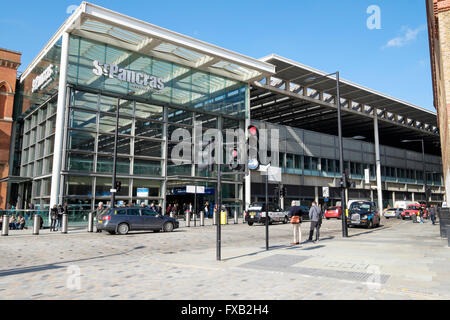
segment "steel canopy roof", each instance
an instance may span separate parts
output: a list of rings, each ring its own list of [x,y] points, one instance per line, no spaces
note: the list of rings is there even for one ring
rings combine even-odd
[[[65,22],[23,74],[21,78],[22,81],[60,38],[66,32],[112,45],[145,55],[152,56],[193,68],[239,81],[249,83],[274,73],[276,68],[269,63],[240,54],[157,26],[101,7],[87,2],[83,2]]]
[[[271,55],[260,60],[276,65],[276,73],[262,80],[254,82],[251,87],[250,108],[252,120],[264,121],[333,135],[337,135],[337,105],[335,101],[337,91],[335,76],[323,77],[329,74],[276,55]],[[420,144],[414,143],[402,143],[403,140],[425,139],[426,147],[426,153],[441,155],[440,142],[436,113],[371,90],[345,80],[340,80],[343,132],[344,138],[364,137],[366,141],[374,142],[374,118],[378,118],[380,144],[421,152]],[[317,77],[323,78],[310,81],[305,79]]]

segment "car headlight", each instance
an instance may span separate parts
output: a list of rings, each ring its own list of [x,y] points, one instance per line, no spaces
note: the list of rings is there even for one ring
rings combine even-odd
[[[369,217],[367,215],[363,215],[362,218],[364,220],[365,220]]]

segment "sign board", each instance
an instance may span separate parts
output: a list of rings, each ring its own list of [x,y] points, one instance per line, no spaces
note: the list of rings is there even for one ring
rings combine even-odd
[[[132,87],[141,90],[153,90],[160,91],[165,88],[165,84],[163,79],[143,72],[137,72],[133,70],[129,70],[122,68],[115,64],[105,64],[95,60],[93,63],[93,67],[92,72],[99,77],[102,76],[112,79],[117,79],[120,81],[127,83]]]
[[[149,189],[147,188],[138,188],[137,191],[137,197],[142,198],[150,197],[149,196]]]
[[[330,196],[330,191],[329,187],[323,187],[323,197],[325,198],[329,198]]]
[[[292,201],[294,202],[294,206],[301,206],[301,201]]]
[[[32,93],[33,93],[39,90],[42,90],[47,86],[54,80],[53,77],[55,72],[54,67],[53,65],[49,65],[44,71],[44,72],[37,77],[32,81]]]
[[[204,186],[187,186],[186,189],[186,193],[193,194],[197,193],[198,194],[205,194],[206,192],[206,191]]]
[[[370,184],[370,169],[365,169],[365,182],[366,184]]]
[[[268,175],[269,177],[269,181],[274,182],[281,182],[282,180],[282,171],[281,167],[274,167],[270,165],[266,165],[268,166],[260,166],[260,167],[259,171],[263,174],[261,175]]]

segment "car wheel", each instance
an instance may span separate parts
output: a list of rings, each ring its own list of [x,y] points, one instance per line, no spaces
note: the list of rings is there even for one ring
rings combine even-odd
[[[123,235],[127,235],[129,233],[129,229],[130,229],[128,225],[129,224],[123,223],[119,225],[117,230],[118,234]]]
[[[384,217],[388,220],[389,220],[389,217]]]
[[[373,221],[372,220],[370,221],[369,222],[367,226],[368,229],[372,229],[374,225],[373,226]]]
[[[283,221],[283,224],[287,224],[289,221],[288,217],[285,217]]]
[[[253,226],[254,223],[252,222],[248,222],[249,227],[250,226]]]
[[[174,228],[174,226],[172,222],[168,222],[164,224],[163,228],[164,232],[173,232]]]
[[[115,235],[117,233],[114,231],[109,231],[107,232],[111,235]]]

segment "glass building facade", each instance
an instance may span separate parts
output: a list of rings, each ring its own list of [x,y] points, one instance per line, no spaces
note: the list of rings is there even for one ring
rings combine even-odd
[[[209,130],[244,129],[248,114],[249,88],[245,83],[126,50],[103,43],[70,35],[67,80],[67,101],[65,111],[60,197],[75,213],[71,215],[71,221],[84,221],[87,213],[101,202],[107,203],[111,198],[114,146],[116,123],[116,111],[119,106],[117,165],[117,180],[121,182],[121,190],[116,195],[116,200],[125,203],[155,202],[164,205],[164,200],[178,202],[186,195],[185,190],[187,185],[205,186],[207,193],[200,198],[200,207],[206,201],[215,202],[217,178],[217,167],[200,167],[192,161],[180,163],[172,155],[174,148],[180,144],[179,129],[189,133],[193,139],[186,141],[194,154],[194,135]],[[51,59],[46,59],[22,82],[22,93],[21,110],[27,111],[19,117],[23,122],[20,164],[20,176],[31,178],[31,183],[25,185],[28,201],[41,208],[50,208],[50,200],[58,93],[57,86],[59,79],[53,74],[45,87],[33,88],[33,81],[52,64],[56,75],[61,53],[61,41],[57,41]],[[223,188],[224,203],[234,210],[243,211],[242,191],[243,184],[236,179],[227,179]],[[127,81],[126,77],[110,77],[108,73],[94,74],[96,63],[110,66],[114,65],[136,81]],[[150,86],[151,81],[162,83],[162,89]]]

